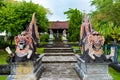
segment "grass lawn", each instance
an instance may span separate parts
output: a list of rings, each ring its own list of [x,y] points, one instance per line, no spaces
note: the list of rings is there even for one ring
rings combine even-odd
[[[80,42],[68,42],[68,44],[78,44]]]
[[[8,58],[8,53],[6,51],[2,50],[0,50],[0,64],[7,64],[6,62],[7,56]]]
[[[43,54],[44,52],[44,48],[37,48],[37,54]]]
[[[7,76],[0,76],[0,80],[6,80]]]
[[[48,44],[48,42],[41,42],[38,44]]]
[[[109,67],[109,73],[113,78],[115,80],[120,80],[120,72],[115,71],[113,68]]]
[[[118,50],[118,56],[119,54],[118,58],[119,63],[120,61],[120,47]]]

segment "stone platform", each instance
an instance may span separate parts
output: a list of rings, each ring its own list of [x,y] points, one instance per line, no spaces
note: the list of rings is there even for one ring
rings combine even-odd
[[[82,59],[81,59],[79,55],[76,55],[77,59],[77,65],[76,63],[75,68],[79,75],[82,80],[113,80],[113,78],[109,75],[108,70],[108,64],[110,63],[104,63],[106,62],[102,63],[87,63]]]
[[[11,63],[11,73],[8,77],[7,80],[37,80],[39,78],[41,74],[43,69],[42,60],[43,55],[40,55],[38,59],[35,61],[21,62],[17,62]]]
[[[46,63],[48,64],[44,63],[43,66],[44,66],[44,70],[39,80],[80,80],[80,79],[75,70],[74,69],[74,63]]]

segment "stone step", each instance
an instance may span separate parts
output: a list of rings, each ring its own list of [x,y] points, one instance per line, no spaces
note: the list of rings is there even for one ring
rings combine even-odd
[[[42,59],[42,63],[76,63],[77,61],[75,56],[44,56]]]
[[[42,65],[44,66],[44,70],[39,80],[80,80],[80,79],[75,70],[74,69],[74,63],[51,63],[53,64],[49,63],[47,64],[45,63]]]
[[[73,52],[74,51],[70,48],[45,48],[44,51],[44,53],[66,53],[64,52],[69,53]]]
[[[56,43],[52,45],[55,47],[61,47],[65,45],[60,43]]]
[[[76,54],[72,53],[44,53],[45,56],[74,56]]]
[[[52,77],[54,78],[44,77],[46,78],[41,78],[38,80],[81,80],[78,78],[60,78]]]
[[[66,48],[69,48],[69,45],[65,44],[60,45],[59,42],[57,45],[53,45],[54,48],[64,48],[62,47]]]

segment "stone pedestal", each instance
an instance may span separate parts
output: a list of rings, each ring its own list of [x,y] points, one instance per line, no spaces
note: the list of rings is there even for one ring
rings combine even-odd
[[[64,47],[68,47],[69,46],[68,43],[67,39],[65,40],[63,40],[64,46]]]
[[[68,40],[67,42],[67,39],[62,41],[64,42],[62,43],[67,44]]]
[[[39,79],[40,76],[42,72],[43,68],[42,63],[42,59],[43,55],[42,55],[35,61],[21,62],[17,62],[13,63],[9,66],[11,66],[11,73],[8,77],[7,80],[35,80]]]
[[[113,78],[109,75],[108,70],[108,64],[110,63],[87,63],[82,59],[81,59],[79,55],[76,55],[77,59],[77,65],[76,63],[75,68],[77,72],[82,80],[113,80]]]
[[[49,39],[48,45],[46,46],[51,47],[53,46],[53,39]]]

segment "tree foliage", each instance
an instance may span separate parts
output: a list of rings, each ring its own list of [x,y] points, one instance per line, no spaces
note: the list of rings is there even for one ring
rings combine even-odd
[[[22,32],[22,31],[26,29],[26,28],[29,24],[31,20],[33,12],[34,13],[35,13],[37,25],[38,25],[38,30],[39,32],[43,32],[47,30],[48,24],[48,19],[46,17],[47,12],[48,14],[48,10],[44,8],[44,7],[37,4],[32,3],[32,1],[28,2],[25,1],[25,0],[21,2],[20,2],[13,0],[1,0],[0,3],[0,32],[6,31],[6,33],[7,33],[9,37],[8,36],[8,40],[11,40],[7,42],[11,42],[9,43],[12,44],[12,41],[15,35],[17,35]]]
[[[71,9],[71,8],[67,11],[63,13],[66,15],[67,15],[68,23],[69,21],[68,35],[68,40],[71,41],[79,41],[79,38],[80,34],[79,36],[80,32],[80,25],[82,22],[82,13],[77,9]]]
[[[36,15],[36,21],[39,28],[39,32],[45,31],[47,29],[48,23],[48,19],[46,18],[47,10],[43,7],[37,4],[31,3],[33,2],[27,2],[25,1],[21,2],[17,2],[12,0],[8,1],[10,0],[6,1],[4,1],[5,6],[2,6],[0,10],[0,32],[3,32],[5,29],[7,33],[11,33],[12,35],[16,35],[22,31],[26,28],[26,24],[27,26],[31,20],[32,15],[35,11]]]
[[[3,2],[3,0],[0,0],[0,8],[4,6],[5,6]]]
[[[105,36],[106,42],[112,41],[114,40],[118,42],[120,42],[120,35],[119,30],[120,32],[120,26],[119,28],[120,24],[120,20],[119,22],[120,18],[120,13],[119,15],[120,9],[119,10],[120,6],[120,0],[92,0],[91,3],[91,5],[96,7],[96,10],[91,13],[90,14],[91,22],[96,30],[100,32],[101,34]]]

